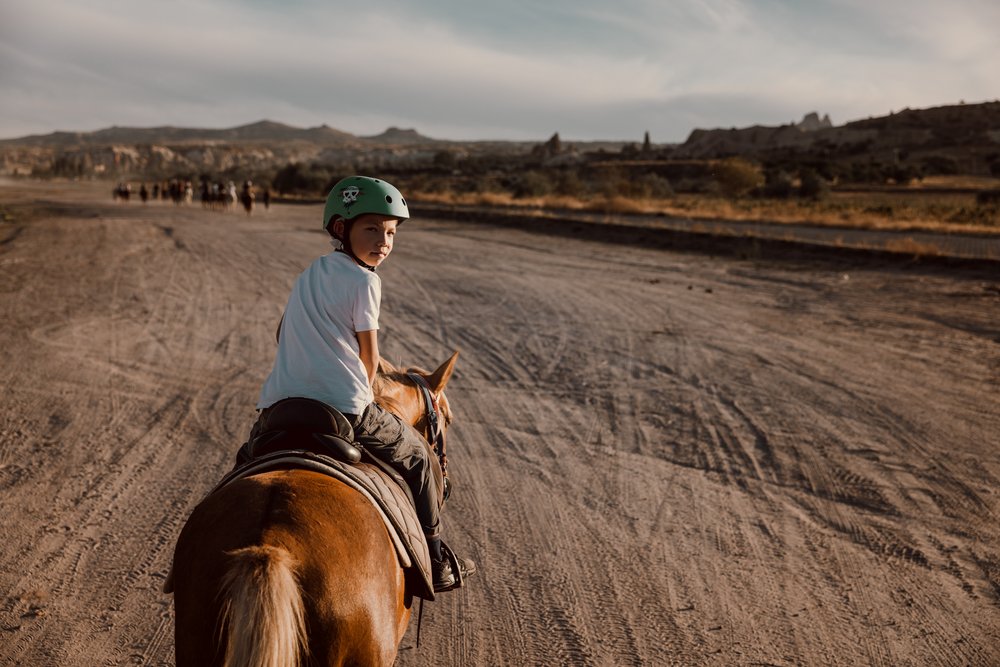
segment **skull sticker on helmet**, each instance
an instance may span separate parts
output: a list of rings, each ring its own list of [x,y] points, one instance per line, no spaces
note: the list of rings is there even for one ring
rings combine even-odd
[[[345,208],[349,209],[353,204],[357,202],[358,197],[361,193],[361,190],[356,186],[352,185],[341,191],[343,204]]]
[[[337,182],[330,190],[327,196],[323,211],[323,228],[329,231],[331,222],[338,217],[348,221],[365,214],[377,214],[401,221],[410,218],[406,203],[398,189],[384,181],[364,176],[348,176]]]

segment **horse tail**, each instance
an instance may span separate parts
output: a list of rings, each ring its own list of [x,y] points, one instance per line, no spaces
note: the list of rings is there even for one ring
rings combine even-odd
[[[281,547],[261,546],[240,549],[226,553],[233,559],[223,581],[223,594],[225,602],[225,626],[228,636],[224,667],[298,667],[307,646],[302,596],[295,573],[295,562],[290,553]]]

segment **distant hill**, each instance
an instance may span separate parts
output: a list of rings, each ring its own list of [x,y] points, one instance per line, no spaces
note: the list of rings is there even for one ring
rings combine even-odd
[[[379,135],[362,137],[366,140],[380,143],[403,144],[431,144],[439,141],[422,135],[414,129],[403,129],[395,127],[391,127]]]
[[[281,142],[296,141],[322,145],[340,145],[361,141],[357,136],[322,125],[314,128],[302,129],[268,120],[263,120],[251,124],[225,129],[204,129],[167,126],[147,128],[120,127],[116,126],[91,132],[55,132],[44,135],[34,135],[0,141],[0,146],[41,147],[66,148],[115,144],[164,144],[175,145],[240,142]]]
[[[432,153],[439,142],[419,134],[416,130],[393,128],[373,137],[361,137],[323,125],[304,129],[268,120],[225,129],[186,128],[170,126],[142,128],[116,126],[91,132],[55,132],[0,141],[0,174],[12,175],[43,174],[74,176],[129,174],[211,173],[236,170],[255,171],[274,169],[293,162],[323,161],[333,163],[352,163],[359,155],[396,161],[417,159]]]
[[[884,116],[849,122],[844,127],[859,129],[898,130],[955,128],[960,127],[973,132],[1000,130],[1000,101],[973,104],[961,104],[919,109],[906,109]]]
[[[827,116],[821,121],[815,113],[807,115],[802,122],[779,126],[755,126],[744,128],[693,130],[686,141],[673,151],[672,158],[714,158],[734,155],[759,158],[782,152],[815,152],[829,157],[847,153],[876,153],[890,151],[909,154],[933,151],[987,150],[995,153],[1000,151],[1000,101],[975,104],[961,104],[918,110],[907,109],[881,117],[855,121],[834,127]]]
[[[504,160],[517,172],[529,164],[564,168],[591,163],[633,161],[636,169],[648,169],[648,163],[704,162],[735,155],[761,162],[766,170],[794,173],[805,165],[832,179],[841,177],[874,182],[886,178],[899,182],[910,178],[935,174],[1000,175],[1000,105],[999,101],[903,111],[835,126],[828,116],[811,111],[800,121],[778,126],[755,125],[743,128],[693,130],[683,144],[639,145],[633,142],[561,142],[557,150],[548,150],[539,142],[438,140],[420,134],[416,129],[392,127],[374,136],[357,136],[325,125],[303,129],[268,120],[220,130],[166,126],[150,128],[112,127],[91,132],[56,132],[0,141],[0,175],[136,177],[184,174],[273,172],[294,163],[367,168],[373,166],[420,170],[430,167],[451,173],[456,160],[465,160],[466,168],[475,169]],[[678,177],[672,172],[663,174],[670,179]]]

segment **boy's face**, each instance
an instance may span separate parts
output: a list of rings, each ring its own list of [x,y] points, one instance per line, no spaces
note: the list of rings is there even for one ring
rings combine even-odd
[[[378,214],[363,214],[355,219],[350,230],[350,242],[351,248],[356,256],[368,265],[376,267],[387,258],[393,247],[393,242],[399,220],[390,216]]]

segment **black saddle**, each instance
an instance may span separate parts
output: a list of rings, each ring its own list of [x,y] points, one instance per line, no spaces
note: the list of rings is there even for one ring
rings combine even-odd
[[[361,461],[361,452],[355,445],[355,436],[352,425],[342,413],[325,403],[309,398],[294,397],[281,400],[270,407],[262,416],[263,421],[259,432],[249,443],[248,454],[252,460],[280,450],[296,449],[309,451],[352,464]]]
[[[357,464],[363,459],[381,469],[403,489],[414,506],[412,491],[399,472],[394,467],[363,448],[357,440],[352,426],[346,417],[335,408],[318,400],[301,397],[292,397],[279,401],[266,410],[261,417],[263,421],[257,435],[245,447],[246,459],[238,459],[238,465],[279,451],[302,450],[328,457],[350,464]]]

